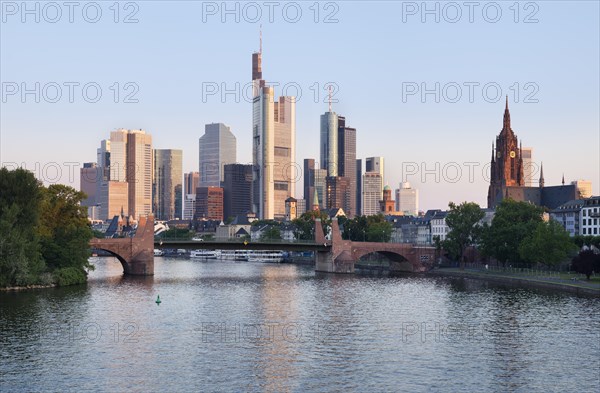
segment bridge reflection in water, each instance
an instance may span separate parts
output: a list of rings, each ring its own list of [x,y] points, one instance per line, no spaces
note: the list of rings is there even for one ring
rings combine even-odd
[[[153,249],[172,248],[183,249],[238,250],[236,249],[253,250],[313,251],[315,255],[315,271],[334,273],[354,273],[356,263],[361,257],[373,253],[378,253],[390,258],[390,271],[399,271],[422,272],[431,268],[435,259],[436,250],[432,247],[417,247],[411,244],[370,242],[358,242],[342,239],[337,218],[332,219],[331,240],[326,239],[320,218],[315,220],[315,240],[308,242],[269,242],[191,241],[166,240],[154,241],[154,216],[140,218],[138,228],[135,236],[130,238],[104,239],[92,239],[89,245],[93,248],[106,251],[115,256],[123,266],[125,275],[154,275],[154,258]]]

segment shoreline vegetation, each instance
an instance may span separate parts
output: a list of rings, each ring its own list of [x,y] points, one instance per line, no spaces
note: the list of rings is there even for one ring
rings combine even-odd
[[[46,187],[37,180],[32,172],[22,169],[9,170],[5,168],[0,168],[0,244],[0,289],[18,290],[82,284],[87,282],[87,274],[93,267],[88,260],[91,254],[88,241],[94,236],[87,217],[86,208],[80,205],[87,195],[68,186],[56,184]]]

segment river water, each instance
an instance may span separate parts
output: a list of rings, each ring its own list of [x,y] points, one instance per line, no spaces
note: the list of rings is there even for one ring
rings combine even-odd
[[[478,281],[417,276],[381,277],[317,274],[308,266],[155,258],[155,277],[141,278],[122,277],[122,267],[115,258],[91,258],[96,267],[85,286],[0,294],[0,391],[102,391],[119,392],[236,391],[377,392],[381,391],[442,392],[597,392],[600,381],[600,299],[505,287]]]

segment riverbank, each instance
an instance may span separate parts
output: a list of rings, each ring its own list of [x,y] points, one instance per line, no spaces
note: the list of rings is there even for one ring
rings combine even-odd
[[[458,268],[438,268],[425,273],[429,275],[452,277],[458,277],[476,279],[521,287],[529,287],[553,290],[558,290],[580,295],[600,297],[600,283],[577,279],[566,280],[566,279],[546,277],[534,277],[524,276],[512,273],[494,272],[472,269],[468,269],[462,270]]]
[[[26,286],[6,287],[0,287],[0,292],[4,291],[5,292],[20,291],[36,289],[44,289],[53,288],[59,286],[56,284],[50,284],[46,285],[30,285]]]

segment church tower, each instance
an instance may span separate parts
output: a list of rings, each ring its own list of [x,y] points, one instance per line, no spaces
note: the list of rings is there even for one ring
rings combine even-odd
[[[508,97],[507,95],[503,123],[503,127],[496,139],[495,148],[492,144],[492,154],[490,175],[490,184],[488,194],[488,207],[496,206],[496,202],[502,199],[505,193],[508,194],[506,187],[524,187],[524,182],[522,152],[516,135],[511,128],[510,121],[510,115],[508,105]]]

